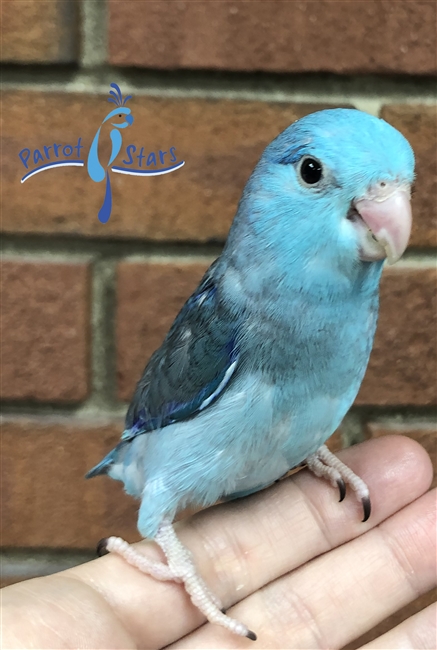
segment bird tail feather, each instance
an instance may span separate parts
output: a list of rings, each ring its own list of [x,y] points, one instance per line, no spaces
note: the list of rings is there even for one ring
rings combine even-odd
[[[106,475],[113,464],[115,459],[115,455],[116,449],[113,449],[110,453],[105,456],[105,458],[90,470],[89,470],[85,476],[86,479],[92,478],[99,475]]]

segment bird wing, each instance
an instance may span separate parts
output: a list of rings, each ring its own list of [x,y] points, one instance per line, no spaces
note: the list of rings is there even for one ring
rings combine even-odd
[[[160,348],[153,354],[138,384],[126,417],[126,428],[121,439],[127,441],[141,434],[164,427],[175,422],[190,418],[210,405],[222,394],[234,374],[238,364],[238,351],[236,343],[236,323],[220,299],[214,276],[215,262],[207,272],[198,287],[180,311]]]

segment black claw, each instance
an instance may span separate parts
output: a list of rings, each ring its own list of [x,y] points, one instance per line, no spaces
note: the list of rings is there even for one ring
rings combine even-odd
[[[257,640],[257,636],[253,631],[249,630],[246,636],[247,636],[247,638],[253,641],[255,641]]]
[[[371,505],[370,498],[365,496],[362,500],[363,509],[364,513],[364,517],[362,521],[362,522],[366,522],[369,518],[371,513]]]
[[[226,609],[223,607],[220,611],[224,614],[226,614]]]
[[[106,547],[107,543],[107,538],[102,538],[99,542],[96,549],[96,552],[99,557],[106,555],[108,552]]]
[[[342,502],[344,499],[346,495],[346,485],[343,479],[341,478],[337,480],[337,483],[339,490],[340,495],[339,502]]]

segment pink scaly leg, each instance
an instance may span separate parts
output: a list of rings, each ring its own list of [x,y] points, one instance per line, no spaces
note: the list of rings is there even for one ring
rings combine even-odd
[[[116,553],[125,559],[128,563],[156,579],[165,581],[170,580],[177,582],[182,582],[193,603],[204,615],[210,623],[218,624],[236,634],[256,641],[256,635],[243,624],[225,614],[219,600],[211,591],[197,572],[190,551],[184,547],[178,538],[170,520],[163,520],[154,541],[160,546],[166,557],[168,564],[150,560],[139,551],[120,538],[116,537],[110,537],[101,541],[98,548],[100,553],[105,551]]]
[[[340,493],[340,502],[344,499],[346,492],[346,483],[351,486],[358,500],[362,502],[364,513],[363,522],[367,521],[371,513],[371,505],[368,487],[360,477],[359,477],[333,454],[329,450],[326,445],[322,445],[317,451],[306,459],[306,463],[308,467],[316,476],[325,478],[330,481],[333,486],[338,486]]]

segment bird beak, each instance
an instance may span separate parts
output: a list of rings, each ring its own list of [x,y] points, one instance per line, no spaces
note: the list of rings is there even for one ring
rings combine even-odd
[[[403,254],[407,246],[411,232],[412,220],[412,214],[410,200],[410,188],[408,184],[381,183],[371,189],[364,198],[354,201],[354,208],[368,230],[366,234],[361,227],[360,235],[361,259],[368,261],[386,258],[389,264],[394,264]]]
[[[132,125],[134,121],[134,119],[132,115],[131,114],[127,114],[125,118],[129,125]]]

